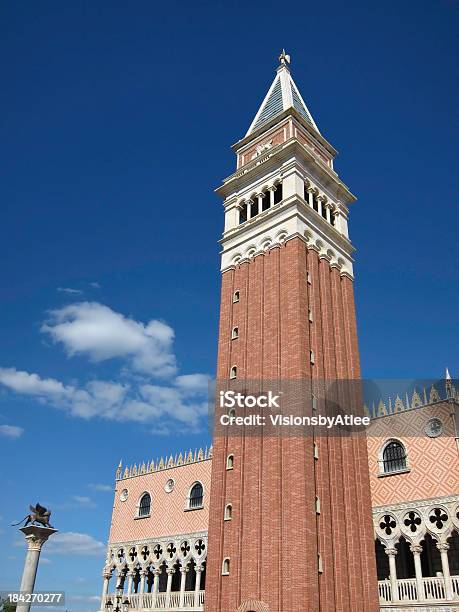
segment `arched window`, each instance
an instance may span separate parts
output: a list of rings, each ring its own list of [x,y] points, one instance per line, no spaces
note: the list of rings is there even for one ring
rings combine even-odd
[[[225,558],[223,561],[222,568],[222,575],[229,575],[230,571],[230,560],[229,558]]]
[[[225,507],[224,516],[224,520],[227,521],[231,520],[232,518],[232,504],[227,504]]]
[[[240,293],[239,291],[235,291],[233,294],[233,303],[235,303],[239,302],[240,298]]]
[[[230,454],[227,458],[226,469],[228,470],[232,470],[234,467],[234,455]]]
[[[196,482],[192,487],[190,491],[189,498],[189,508],[191,509],[195,508],[199,508],[203,506],[203,487],[200,482]]]
[[[268,191],[262,193],[262,210],[263,212],[269,209],[270,207],[270,192]]]
[[[148,516],[150,515],[151,505],[151,497],[149,493],[144,493],[146,494],[143,494],[140,500],[138,514],[139,517],[143,517]]]
[[[282,183],[280,183],[276,185],[276,188],[274,192],[274,204],[280,203],[283,198],[283,190]]]
[[[237,366],[232,366],[230,372],[230,378],[232,379],[236,379],[237,377]]]
[[[232,329],[232,333],[231,338],[233,339],[237,339],[239,337],[238,328],[237,326]]]
[[[317,213],[319,210],[319,202],[316,194],[314,192],[313,196],[312,201],[313,199],[313,208]]]
[[[241,224],[247,221],[247,204],[245,203],[243,204],[242,204],[239,210],[239,224]]]
[[[387,443],[383,451],[383,472],[388,473],[395,472],[406,469],[407,465],[406,460],[406,452],[405,448],[401,442],[392,440]]]

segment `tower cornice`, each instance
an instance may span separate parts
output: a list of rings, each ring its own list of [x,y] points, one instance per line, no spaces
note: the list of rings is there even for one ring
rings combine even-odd
[[[272,169],[278,168],[280,163],[288,160],[290,156],[297,154],[300,160],[303,158],[305,164],[313,168],[317,173],[325,187],[334,186],[338,198],[344,202],[349,203],[356,201],[356,197],[341,180],[335,172],[319,159],[293,136],[286,141],[275,146],[270,149],[265,153],[248,163],[223,180],[223,184],[214,191],[222,197],[226,198],[250,184],[258,173],[262,164],[264,165],[264,169],[267,173]]]

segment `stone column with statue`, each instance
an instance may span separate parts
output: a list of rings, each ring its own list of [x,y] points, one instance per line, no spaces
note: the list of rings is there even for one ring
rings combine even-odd
[[[20,596],[26,596],[23,601],[19,601],[15,612],[29,612],[31,605],[31,601],[27,601],[27,596],[33,593],[40,555],[42,547],[51,535],[57,532],[49,522],[51,511],[38,503],[34,506],[30,506],[31,513],[18,523],[12,525],[15,526],[24,523],[20,530],[24,535],[27,543],[27,551],[20,588]]]

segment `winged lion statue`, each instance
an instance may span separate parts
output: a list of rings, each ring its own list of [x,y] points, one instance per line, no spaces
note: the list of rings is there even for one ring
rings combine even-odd
[[[52,528],[52,526],[49,522],[51,511],[51,510],[38,504],[37,502],[35,506],[29,505],[31,513],[27,515],[20,521],[17,523],[11,525],[16,526],[24,522],[24,527],[29,524],[33,525],[37,523],[45,527]]]

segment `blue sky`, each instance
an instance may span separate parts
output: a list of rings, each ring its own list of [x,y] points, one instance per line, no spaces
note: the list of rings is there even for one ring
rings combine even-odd
[[[222,228],[222,206],[212,190],[235,168],[231,144],[243,136],[272,80],[282,46],[292,55],[292,74],[322,133],[341,152],[334,166],[359,199],[351,212],[350,231],[356,252],[356,293],[363,374],[368,377],[437,378],[447,366],[458,377],[457,155],[458,117],[457,33],[459,6],[456,0],[378,4],[361,2],[289,3],[288,10],[275,2],[140,2],[3,3],[0,10],[0,51],[3,58],[0,124],[1,258],[0,309],[0,447],[2,475],[0,538],[3,588],[17,586],[24,553],[10,524],[22,518],[30,501],[50,504],[62,536],[45,551],[36,588],[66,589],[69,610],[95,610],[110,516],[114,470],[121,457],[127,463],[206,443],[204,376],[214,374],[219,300],[218,241]]]

